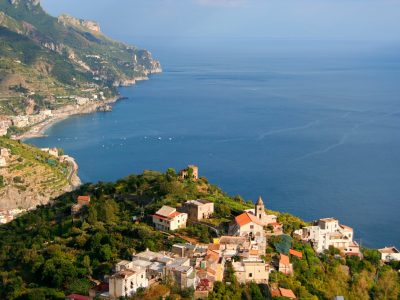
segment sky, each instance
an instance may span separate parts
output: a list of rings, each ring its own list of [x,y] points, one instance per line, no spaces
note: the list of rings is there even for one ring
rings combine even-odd
[[[43,7],[54,16],[66,13],[82,18],[95,20],[99,22],[103,32],[114,37],[137,38],[145,37],[162,38],[174,37],[179,38],[250,38],[266,38],[334,40],[400,41],[400,0],[42,0]]]

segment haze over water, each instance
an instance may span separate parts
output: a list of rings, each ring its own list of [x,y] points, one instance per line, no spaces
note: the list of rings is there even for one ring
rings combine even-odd
[[[76,158],[80,168],[79,174],[83,181],[109,181],[148,169],[164,171],[170,166],[178,170],[189,164],[198,164],[202,175],[232,195],[239,194],[254,201],[261,194],[268,209],[291,212],[307,220],[333,216],[339,218],[342,223],[354,227],[356,239],[368,246],[379,247],[391,244],[400,245],[400,133],[400,58],[398,45],[374,45],[363,43],[273,40],[263,41],[238,39],[203,43],[199,40],[170,46],[162,40],[148,40],[138,43],[151,50],[162,63],[164,73],[152,76],[151,80],[120,90],[121,94],[129,98],[115,104],[111,113],[98,113],[72,117],[49,128],[48,137],[28,140],[38,146],[58,146]]]

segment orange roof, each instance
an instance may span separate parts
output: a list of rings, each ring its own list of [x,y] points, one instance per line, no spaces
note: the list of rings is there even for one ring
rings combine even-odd
[[[248,213],[242,213],[242,214],[236,217],[235,218],[236,223],[241,226],[243,226],[251,222],[251,218],[250,218]]]
[[[295,249],[290,249],[289,252],[290,254],[295,256],[301,259],[302,257],[302,252],[294,250]]]
[[[168,216],[170,218],[174,218],[182,213],[176,211],[176,212],[173,213]]]
[[[257,218],[257,217],[250,213],[246,212],[245,212],[240,215],[236,217],[235,218],[236,223],[240,226],[243,226],[247,224],[252,222],[258,224],[258,225],[262,225],[258,219]]]
[[[284,297],[292,299],[296,299],[296,297],[293,291],[290,289],[279,288],[280,293],[282,297]]]
[[[90,202],[90,196],[78,196],[78,201],[85,201]]]
[[[281,295],[279,289],[275,289],[277,290],[272,290],[271,292],[271,296],[274,297],[280,297]]]
[[[280,260],[279,262],[280,264],[289,265],[290,263],[289,257],[287,255],[281,254],[280,256]]]

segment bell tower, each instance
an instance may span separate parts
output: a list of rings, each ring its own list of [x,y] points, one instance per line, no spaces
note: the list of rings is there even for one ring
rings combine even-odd
[[[260,221],[264,221],[265,211],[264,204],[262,199],[261,196],[258,199],[258,200],[255,205],[255,215]]]

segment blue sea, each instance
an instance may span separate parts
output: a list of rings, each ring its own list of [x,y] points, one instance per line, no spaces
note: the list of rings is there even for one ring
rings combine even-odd
[[[134,86],[120,89],[120,94],[129,98],[115,103],[112,113],[97,113],[72,117],[55,125],[48,130],[46,137],[27,141],[40,147],[55,146],[64,148],[66,153],[75,157],[79,165],[79,175],[84,182],[111,181],[132,173],[139,173],[146,169],[165,171],[169,166],[179,170],[190,164],[199,165],[200,173],[232,195],[241,194],[244,198],[254,200],[261,194],[267,207],[274,210],[289,212],[307,220],[334,216],[344,224],[354,227],[356,240],[367,246],[380,247],[393,244],[400,245],[400,45],[380,43],[335,41],[257,40],[172,41],[144,39],[130,42],[149,48],[155,57],[161,61],[164,72]]]

